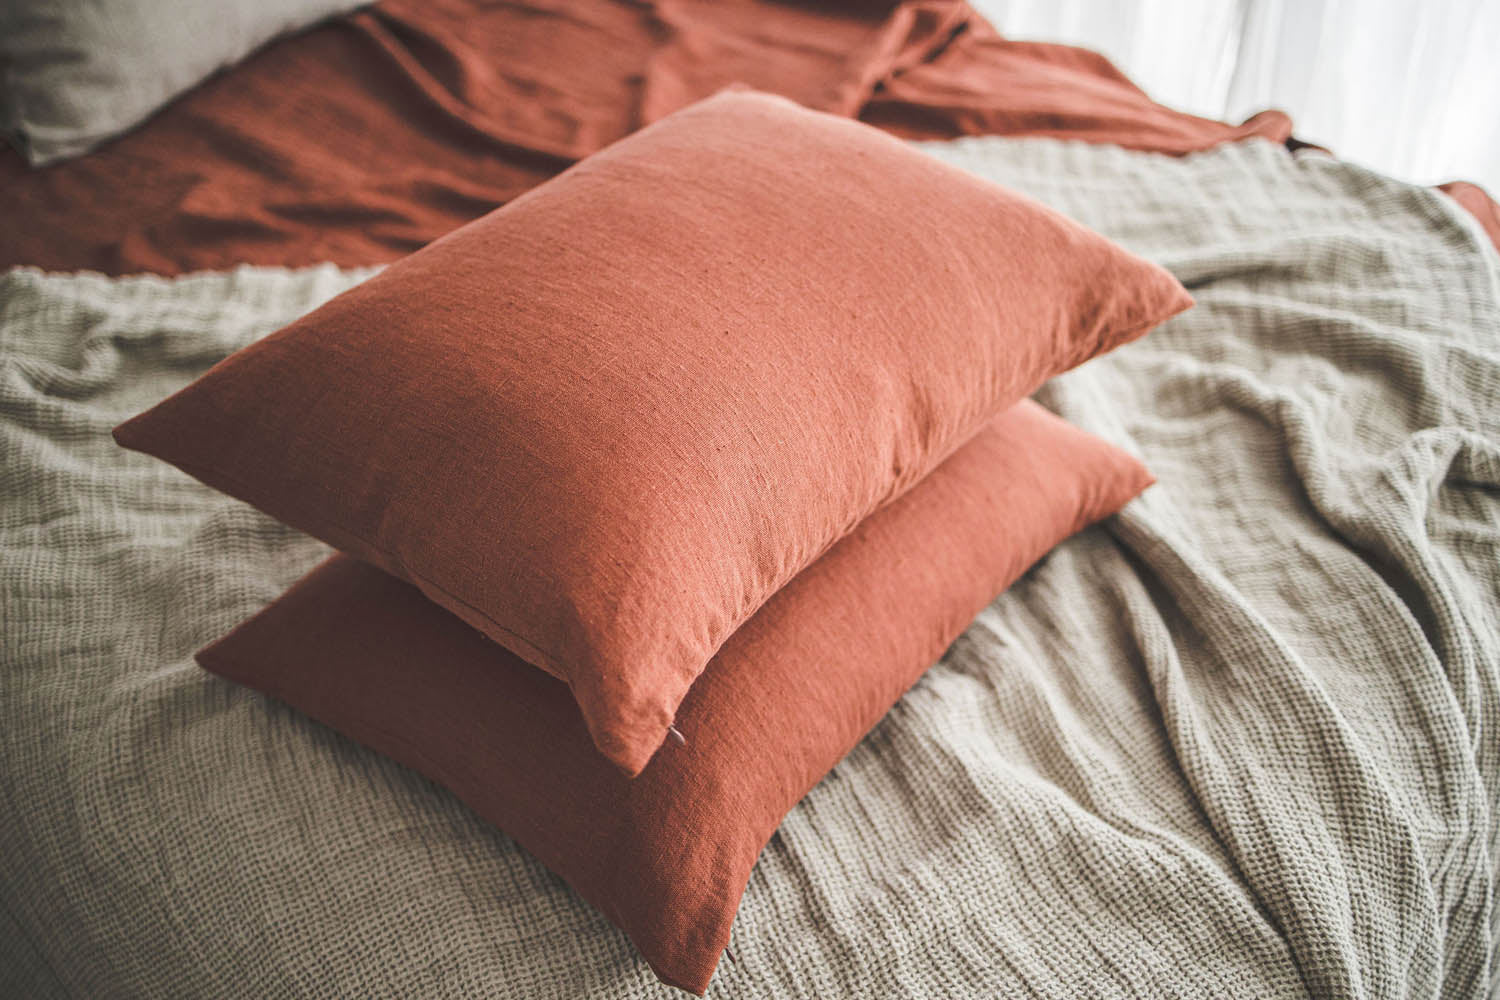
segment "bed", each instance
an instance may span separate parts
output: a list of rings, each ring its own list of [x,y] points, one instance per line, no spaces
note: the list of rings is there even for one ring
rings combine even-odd
[[[1006,41],[960,4],[800,9],[778,5],[582,4],[564,17],[542,5],[389,2],[263,49],[110,146],[41,172],[0,164],[0,371],[0,618],[0,790],[0,994],[8,996],[670,996],[619,931],[518,846],[432,782],[276,702],[203,673],[192,654],[265,605],[329,553],[324,545],[112,441],[108,430],[246,345],[604,144],[735,78],[890,129],[931,155],[1029,194],[1173,271],[1198,304],[1144,339],[1049,382],[1037,396],[1052,411],[1142,457],[1159,482],[1115,517],[1068,540],[989,606],[874,731],[786,817],[753,872],[709,996],[1484,996],[1500,985],[1495,879],[1500,852],[1500,258],[1480,216],[1489,201],[1399,183],[1297,143],[1275,112],[1234,128],[1161,109],[1089,53]],[[311,143],[332,122],[369,145]],[[555,58],[568,47],[612,56],[587,66]]]

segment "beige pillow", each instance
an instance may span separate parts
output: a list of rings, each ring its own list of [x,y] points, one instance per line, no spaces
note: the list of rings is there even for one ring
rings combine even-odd
[[[76,156],[137,125],[168,102],[222,68],[236,63],[267,41],[363,5],[347,0],[6,0],[0,4],[0,130],[36,166]]]

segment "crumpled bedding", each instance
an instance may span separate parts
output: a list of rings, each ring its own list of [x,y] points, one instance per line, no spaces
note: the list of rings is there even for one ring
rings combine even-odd
[[[302,34],[280,40],[169,105],[141,127],[77,160],[31,171],[17,154],[0,154],[0,265],[171,274],[239,265],[386,264],[509,200],[628,133],[729,84],[747,84],[841,116],[859,115],[907,138],[940,139],[971,133],[1049,134],[1179,153],[1254,134],[1285,141],[1292,126],[1286,115],[1268,110],[1237,127],[1173,111],[1153,102],[1104,58],[1084,49],[1003,39],[963,0],[865,0],[841,3],[756,0],[385,0]]]
[[[1475,222],[1439,194],[1257,140],[1179,159],[1054,140],[981,138],[926,146],[929,152],[1029,192],[1173,269],[1199,303],[1143,340],[1049,383],[1040,398],[1067,418],[1141,453],[1160,481],[1115,518],[1066,542],[990,606],[870,736],[791,813],[759,861],[711,996],[1472,997],[1497,989],[1495,888],[1500,738],[1500,262]],[[324,547],[108,439],[110,426],[366,274],[325,267],[118,279],[12,270],[0,277],[0,904],[0,994],[36,996],[667,996],[626,940],[549,873],[440,789],[278,704],[198,671],[190,654],[262,605],[326,554]]]

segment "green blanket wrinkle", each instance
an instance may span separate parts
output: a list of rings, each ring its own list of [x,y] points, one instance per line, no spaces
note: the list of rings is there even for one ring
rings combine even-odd
[[[1067,418],[1141,454],[1160,481],[1116,518],[1065,543],[989,607],[885,721],[790,814],[757,865],[711,997],[1476,997],[1497,990],[1495,882],[1500,841],[1500,262],[1471,220],[1441,196],[1329,159],[1251,141],[1180,159],[1073,143],[985,138],[921,148],[1037,197],[1174,270],[1199,304],[1143,340],[1049,383],[1039,397]],[[295,272],[252,268],[166,280],[10,271],[0,278],[0,996],[668,997],[622,935],[509,840],[427,781],[269,700],[201,673],[190,655],[279,594],[328,550],[160,463],[115,448],[107,432],[228,354],[369,275],[323,267]]]

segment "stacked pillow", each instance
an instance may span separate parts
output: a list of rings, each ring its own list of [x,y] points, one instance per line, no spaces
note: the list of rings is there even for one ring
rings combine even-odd
[[[663,980],[701,993],[716,964],[754,859],[786,811],[850,749],[988,601],[1059,540],[1118,509],[1151,481],[1136,461],[1022,400],[1045,379],[1142,334],[1192,301],[1170,275],[1040,205],[924,156],[873,129],[759,94],[729,91],[671,116],[602,152],[218,365],[197,382],[115,431],[120,443],[158,456],[358,558],[336,557],[199,658],[206,668],[272,694],[440,781],[538,856],[627,932]]]

